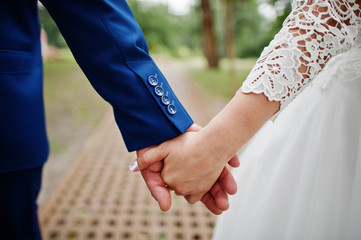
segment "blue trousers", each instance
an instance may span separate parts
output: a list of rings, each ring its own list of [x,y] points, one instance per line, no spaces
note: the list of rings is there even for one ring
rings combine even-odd
[[[41,240],[41,235],[38,221],[36,200],[41,186],[42,166],[34,168],[3,173],[0,173],[0,240]]]

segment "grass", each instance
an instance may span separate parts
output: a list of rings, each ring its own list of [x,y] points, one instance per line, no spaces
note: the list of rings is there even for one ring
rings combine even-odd
[[[229,62],[226,60],[221,60],[219,69],[208,69],[206,66],[206,62],[202,59],[195,58],[188,62],[190,71],[190,75],[193,81],[199,86],[207,100],[214,98],[221,98],[228,101],[240,87],[248,75],[255,63],[257,59],[239,59],[235,60],[235,68],[232,76]]]
[[[74,142],[87,136],[96,123],[100,120],[108,108],[104,100],[102,100],[92,87],[72,57],[69,51],[63,51],[59,60],[44,60],[44,98],[48,132],[52,154],[59,154],[64,152]]]
[[[69,50],[63,50],[59,60],[44,60],[44,93],[46,114],[48,133],[51,146],[51,152],[53,156],[65,152],[73,144],[80,141],[84,141],[91,131],[92,128],[97,124],[109,107],[107,103],[96,93],[82,72],[73,58]],[[207,100],[218,98],[228,101],[246,78],[255,63],[256,59],[237,59],[235,62],[235,82],[233,88],[231,84],[230,64],[225,60],[220,61],[220,68],[215,70],[207,69],[205,59],[194,57],[185,61],[190,71],[190,77],[199,86]]]

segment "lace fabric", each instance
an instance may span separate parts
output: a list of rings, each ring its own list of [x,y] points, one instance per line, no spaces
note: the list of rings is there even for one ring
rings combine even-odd
[[[353,47],[360,45],[361,14],[359,2],[352,0],[294,0],[292,12],[285,21],[282,28],[268,47],[265,48],[257,62],[241,88],[242,92],[249,93],[263,94],[271,101],[280,101],[280,110],[275,117],[319,74],[330,59],[349,50]]]
[[[343,82],[361,81],[361,46],[355,46],[348,51],[337,56],[333,58],[329,61],[327,65],[321,73],[317,77],[318,79],[317,84],[315,81],[315,85],[323,89],[326,89],[329,83],[333,80],[338,79]]]

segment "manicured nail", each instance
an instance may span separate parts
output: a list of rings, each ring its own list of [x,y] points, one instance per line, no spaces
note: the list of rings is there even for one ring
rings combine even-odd
[[[139,170],[138,163],[137,160],[133,161],[131,164],[130,162],[129,169],[131,172],[135,172],[135,171]]]

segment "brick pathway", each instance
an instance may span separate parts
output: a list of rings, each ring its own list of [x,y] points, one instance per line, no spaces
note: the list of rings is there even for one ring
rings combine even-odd
[[[139,174],[129,172],[128,165],[135,158],[135,154],[127,152],[113,118],[112,114],[108,113],[81,149],[78,155],[61,181],[40,209],[40,219],[44,240],[91,239],[134,239],[139,240],[210,239],[215,221],[215,216],[208,212],[202,204],[188,205],[185,199],[172,195],[172,209],[165,213],[160,211],[158,205],[152,198]],[[195,121],[203,125],[209,120],[210,115],[198,91],[188,80],[185,69],[180,65],[174,62],[167,63],[163,62],[161,67],[177,95]]]

